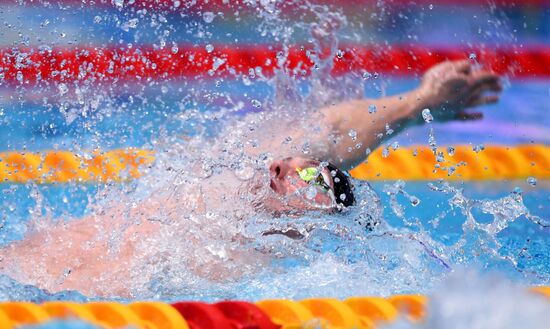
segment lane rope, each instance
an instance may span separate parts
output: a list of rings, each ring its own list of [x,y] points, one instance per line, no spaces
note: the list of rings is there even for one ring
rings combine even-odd
[[[538,180],[550,179],[550,146],[537,144],[510,146],[490,145],[475,150],[471,145],[460,145],[453,147],[442,147],[437,149],[435,154],[429,146],[401,147],[386,154],[381,147],[373,152],[365,162],[349,172],[357,179],[373,181],[386,180],[462,180],[466,181],[483,180],[523,179],[532,177]],[[21,152],[0,152],[0,182],[19,183],[34,182],[38,184],[53,183],[89,183],[122,182],[140,177],[148,166],[154,162],[154,152],[149,150],[131,148],[101,152],[97,151],[87,154],[75,153],[67,151]]]
[[[390,150],[386,157],[384,150],[380,148],[370,155],[366,162],[355,168],[350,172],[356,179],[371,180],[433,180],[442,179],[455,181],[460,180],[470,181],[475,180],[525,179],[531,177],[538,179],[550,179],[550,146],[538,144],[528,144],[512,146],[490,145],[483,147],[474,147],[470,145],[460,145],[452,147],[440,147],[435,152],[428,146],[403,147],[396,150]]]
[[[154,49],[149,46],[134,48],[115,47],[36,48],[0,48],[0,86],[47,86],[52,83],[61,84],[76,83],[99,86],[130,82],[144,83],[182,79],[238,78],[245,74],[254,79],[260,76],[271,77],[278,66],[281,47],[273,45],[213,45],[213,50],[207,50],[204,45],[189,45],[181,44],[176,52],[171,49]],[[412,75],[421,73],[437,63],[447,60],[468,58],[475,55],[476,61],[500,74],[507,74],[512,78],[525,78],[550,77],[550,46],[540,46],[518,50],[514,49],[460,48],[427,48],[420,46],[367,46],[366,45],[341,45],[339,55],[334,57],[333,75],[341,75],[351,72],[362,74],[366,72],[399,75]],[[299,77],[310,75],[313,65],[311,49],[295,45],[290,47],[284,65],[289,74]]]
[[[394,322],[398,318],[405,317],[414,322],[422,321],[426,314],[426,310],[429,300],[425,295],[394,295],[387,298],[366,296],[349,298],[345,300],[330,298],[311,298],[299,301],[280,299],[263,300],[253,303],[242,301],[224,301],[211,304],[200,302],[182,301],[171,304],[160,302],[138,301],[128,304],[106,301],[77,304],[69,301],[46,302],[42,304],[23,302],[0,302],[0,323],[3,329],[13,329],[19,326],[45,323],[49,321],[63,319],[79,319],[99,326],[104,329],[131,326],[135,328],[160,329],[213,329],[249,328],[266,329],[311,329],[315,328],[370,329]],[[539,286],[528,289],[532,294],[539,296],[541,302],[550,301],[550,287]]]
[[[74,153],[67,151],[49,151],[36,153],[22,152],[8,152],[0,153],[0,182],[8,182],[21,183],[34,182],[40,184],[50,183],[89,182],[120,182],[141,177],[140,168],[153,162],[154,158],[152,151],[130,148],[105,152],[93,152],[89,154]]]

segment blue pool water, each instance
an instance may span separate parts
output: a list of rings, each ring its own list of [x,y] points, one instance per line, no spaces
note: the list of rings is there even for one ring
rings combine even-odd
[[[0,273],[0,300],[77,300],[112,298],[119,300],[154,299],[169,301],[188,299],[211,301],[223,299],[305,298],[314,296],[343,297],[362,295],[385,296],[402,293],[427,293],[443,304],[463,305],[461,298],[487,299],[496,305],[515,291],[515,286],[550,285],[550,182],[540,179],[534,184],[524,180],[469,182],[371,182],[373,192],[366,182],[355,181],[358,199],[364,202],[342,214],[309,214],[296,218],[253,217],[229,226],[245,235],[242,250],[267,259],[260,267],[252,258],[233,265],[223,262],[229,273],[239,267],[252,268],[240,275],[209,279],[185,268],[177,259],[182,250],[193,256],[185,243],[190,239],[171,236],[174,253],[161,242],[149,244],[176,260],[164,266],[141,266],[126,282],[133,288],[131,296],[87,295],[77,291],[50,292],[31,282],[21,282]],[[272,81],[259,80],[208,79],[204,81],[183,80],[86,92],[80,101],[71,93],[59,95],[56,87],[34,90],[30,87],[4,88],[0,91],[0,151],[68,150],[78,152],[136,147],[158,151],[185,150],[187,138],[203,134],[205,145],[219,136],[219,131],[230,121],[246,120],[248,113],[270,111],[269,103],[276,95]],[[240,42],[246,44],[282,42],[279,34],[260,35],[272,17],[250,15],[244,25],[218,14],[213,25],[204,24],[201,14],[168,14],[125,12],[110,8],[52,7],[3,6],[3,46],[47,44],[52,46],[133,44],[212,43]],[[524,46],[547,45],[550,41],[549,9],[532,12],[511,7],[497,10],[490,6],[447,7],[436,5],[431,8],[412,5],[396,9],[342,10],[349,23],[341,31],[340,41],[358,43],[420,44],[426,46],[508,46],[519,49]],[[36,226],[74,221],[107,207],[111,201],[122,201],[128,211],[144,194],[176,190],[157,165],[143,179],[125,183],[93,184],[0,184],[0,248],[24,239]],[[523,79],[505,75],[503,95],[499,104],[480,108],[486,117],[481,121],[431,124],[438,145],[550,144],[550,80],[539,77]],[[383,75],[365,81],[360,76],[351,79],[356,89],[373,98],[396,94],[416,87],[419,76],[398,77]],[[386,142],[404,146],[428,143],[429,126],[414,127]],[[300,240],[262,234],[266,227],[291,225],[308,234]],[[310,42],[308,15],[302,25],[296,25],[286,43]],[[201,247],[234,244],[207,230],[213,236],[201,237]],[[366,230],[362,222],[379,215],[383,222],[374,231]],[[176,168],[188,166],[179,154],[164,155]],[[302,94],[310,93],[310,80],[295,84]],[[513,301],[505,301],[503,309],[514,309]],[[135,28],[123,24],[138,17]],[[64,324],[69,328],[87,328],[79,324]],[[451,297],[438,295],[437,291],[449,291]],[[463,314],[464,328],[472,323]],[[463,308],[474,314],[477,306]],[[496,285],[495,291],[478,288]],[[346,93],[342,98],[355,97]]]

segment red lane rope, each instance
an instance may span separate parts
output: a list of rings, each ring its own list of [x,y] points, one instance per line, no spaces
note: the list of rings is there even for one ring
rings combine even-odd
[[[84,7],[89,6],[109,6],[113,7],[120,6],[131,8],[166,9],[172,9],[174,10],[195,8],[205,10],[218,10],[244,8],[251,6],[243,0],[198,0],[194,1],[184,0],[24,0],[20,1],[10,0],[0,0],[0,4],[5,4],[14,5],[18,3],[24,5],[76,5]],[[389,7],[394,6],[426,6],[430,5],[439,6],[446,6],[451,5],[462,6],[466,5],[473,6],[496,5],[496,6],[505,7],[545,6],[549,5],[548,0],[436,0],[387,0],[383,3]],[[369,0],[341,0],[336,3],[339,7],[363,6],[372,6],[377,1]],[[311,3],[318,4],[335,5],[334,0],[310,0]],[[295,3],[285,2],[277,3],[277,7],[289,9],[296,5]]]
[[[18,48],[0,49],[0,85],[24,85],[80,81],[84,83],[100,84],[103,82],[165,80],[187,78],[229,77],[261,72],[264,76],[272,75],[283,52],[278,48],[270,46],[240,46],[214,45],[214,50],[208,52],[204,46],[180,45],[178,51],[174,52],[170,49],[154,49],[149,47],[133,48],[80,48],[70,49]],[[334,58],[333,75],[340,75],[353,71],[361,74],[365,71],[388,74],[407,75],[420,73],[437,63],[449,59],[464,59],[474,54],[479,63],[499,73],[521,78],[532,77],[550,77],[550,46],[546,46],[518,51],[513,49],[492,49],[474,52],[464,49],[447,48],[437,49],[428,49],[418,46],[387,47],[365,46],[348,46],[340,48],[344,51]],[[314,64],[310,58],[311,50],[296,46],[289,49],[284,66],[290,73],[300,76],[309,74]]]

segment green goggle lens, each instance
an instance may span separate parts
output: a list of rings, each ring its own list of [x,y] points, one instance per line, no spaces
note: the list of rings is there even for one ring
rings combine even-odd
[[[325,180],[322,174],[319,173],[318,168],[313,167],[309,167],[304,169],[298,168],[295,170],[297,171],[299,178],[308,183],[314,180],[313,185],[321,186],[324,190],[328,191],[330,189],[329,185]]]

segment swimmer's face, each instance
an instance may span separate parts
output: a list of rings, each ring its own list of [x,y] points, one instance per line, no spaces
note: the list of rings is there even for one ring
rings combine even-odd
[[[270,176],[270,188],[277,194],[284,197],[287,206],[297,209],[331,209],[337,207],[334,198],[334,183],[329,170],[321,165],[320,161],[299,157],[288,158],[274,161],[269,168]]]

